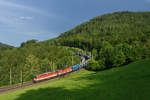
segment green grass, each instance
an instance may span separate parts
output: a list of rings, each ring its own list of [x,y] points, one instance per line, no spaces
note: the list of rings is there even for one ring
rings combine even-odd
[[[142,60],[137,62],[136,62],[120,68],[116,68],[104,71],[98,72],[94,72],[83,70],[80,71],[74,74],[58,80],[55,80],[51,82],[45,83],[24,89],[19,90],[12,92],[0,95],[0,100],[150,100],[150,60]]]

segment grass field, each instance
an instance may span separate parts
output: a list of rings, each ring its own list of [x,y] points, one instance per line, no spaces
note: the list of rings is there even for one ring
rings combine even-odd
[[[80,71],[64,78],[50,82],[23,89],[12,92],[0,95],[0,100],[150,100],[150,60],[142,60],[120,68],[116,68],[104,71],[98,72],[94,72],[83,70]]]

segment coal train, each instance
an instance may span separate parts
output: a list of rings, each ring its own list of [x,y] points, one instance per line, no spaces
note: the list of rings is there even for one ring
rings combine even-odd
[[[77,52],[76,54],[84,58],[84,61],[78,64],[68,67],[64,68],[65,69],[60,69],[56,71],[52,72],[48,72],[40,74],[34,76],[33,81],[34,83],[45,80],[53,78],[64,75],[65,74],[76,71],[84,67],[88,64],[88,62],[91,58],[91,57],[82,53]]]

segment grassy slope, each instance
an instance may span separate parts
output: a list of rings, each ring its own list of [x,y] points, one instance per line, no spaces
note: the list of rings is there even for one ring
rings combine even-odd
[[[150,100],[150,95],[149,97],[150,91],[150,60],[141,60],[143,61],[136,62],[126,66],[127,67],[115,68],[110,70],[99,72],[94,72],[83,70],[72,75],[59,80],[56,80],[52,82],[46,83],[32,87],[24,89],[9,93],[0,95],[0,100]]]

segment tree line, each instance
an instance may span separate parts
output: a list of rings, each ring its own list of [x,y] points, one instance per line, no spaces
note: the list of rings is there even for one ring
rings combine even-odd
[[[78,50],[73,48],[69,48],[60,46],[48,46],[44,44],[39,43],[35,40],[29,40],[29,41],[22,43],[20,47],[14,48],[10,50],[6,50],[2,52],[4,53],[0,53],[0,86],[7,85],[11,84],[10,85],[24,82],[29,81],[31,81],[34,75],[37,74],[46,72],[51,71],[55,71],[58,69],[64,68],[78,63],[80,62],[80,57],[75,54]]]

